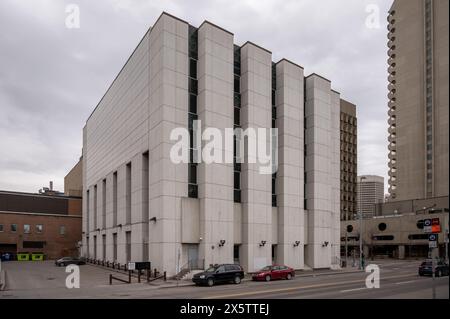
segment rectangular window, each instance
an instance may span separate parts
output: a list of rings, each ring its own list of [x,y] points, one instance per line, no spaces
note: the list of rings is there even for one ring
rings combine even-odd
[[[90,193],[88,189],[86,192],[86,233],[89,233],[90,229],[90,221],[89,223],[90,215]]]
[[[24,224],[24,232],[25,234],[29,234],[31,230],[31,228],[29,224]]]
[[[97,185],[95,185],[94,188],[94,230],[98,229],[97,228]]]
[[[42,249],[44,248],[45,242],[39,241],[23,241],[23,248]]]
[[[234,92],[240,92],[240,76],[238,75],[234,75]]]
[[[197,112],[197,96],[193,94],[190,94],[189,97],[189,113],[193,113],[196,114]]]
[[[193,184],[197,184],[197,165],[195,163],[191,163],[189,164],[188,177],[188,183]]]
[[[127,262],[131,261],[131,231],[127,231],[126,234],[126,260]]]
[[[11,232],[17,232],[17,224],[11,224],[10,227]]]
[[[3,224],[0,224],[0,232],[3,232],[4,231],[4,227]]]
[[[126,166],[126,224],[131,224],[131,163],[128,163]]]
[[[113,177],[113,217],[113,227],[116,227],[117,225],[117,200],[118,196],[117,179],[117,172],[114,172]]]
[[[66,229],[64,225],[61,225],[59,230],[59,234],[63,236],[66,234]]]
[[[149,215],[149,153],[148,151],[144,153],[143,152],[142,161],[142,203],[143,201],[142,208],[142,220],[144,223],[148,223]]]
[[[235,171],[234,174],[234,188],[236,189],[240,189],[240,173],[239,171]]]
[[[106,260],[106,236],[104,233],[102,236],[102,259],[105,260]]]
[[[191,58],[190,60],[189,69],[189,74],[191,78],[197,79],[197,62],[196,60]]]
[[[117,259],[117,233],[113,233],[113,260],[116,261]]]
[[[94,244],[93,242],[94,248],[94,259],[97,259],[97,236],[94,236]]]
[[[43,231],[43,225],[42,224],[38,224],[37,226],[36,224],[36,232],[38,233],[42,233]]]
[[[106,229],[106,179],[104,179],[102,183],[102,228],[105,229]]]
[[[188,87],[189,93],[193,94],[198,95],[198,84],[197,80],[190,78],[188,84],[189,84]]]

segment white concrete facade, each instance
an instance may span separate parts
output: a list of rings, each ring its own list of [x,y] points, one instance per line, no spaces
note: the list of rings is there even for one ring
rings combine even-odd
[[[276,180],[277,207],[272,207],[271,174],[260,174],[258,164],[242,162],[241,181],[242,200],[238,204],[233,197],[233,163],[199,163],[197,169],[198,198],[188,197],[188,163],[175,164],[170,158],[170,149],[177,142],[169,139],[172,128],[188,128],[189,86],[189,24],[164,12],[144,37],[87,121],[83,131],[83,255],[91,258],[120,262],[150,260],[153,267],[173,275],[189,262],[198,260],[202,267],[218,263],[233,263],[238,250],[238,261],[248,273],[273,262],[297,268],[331,268],[339,254],[340,215],[339,94],[331,90],[331,82],[315,75],[305,78],[303,68],[285,59],[272,66],[272,53],[248,41],[240,47],[241,64],[240,87],[241,100],[240,123],[242,128],[271,128],[272,67],[276,68],[276,100],[278,137],[278,168]],[[197,112],[203,130],[208,127],[215,128],[222,133],[234,123],[233,94],[233,34],[206,21],[197,29],[198,43],[197,77],[198,81]],[[234,152],[223,143],[221,151]]]

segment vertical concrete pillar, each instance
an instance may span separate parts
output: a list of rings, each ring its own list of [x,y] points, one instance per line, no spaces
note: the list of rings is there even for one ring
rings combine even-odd
[[[398,248],[398,259],[405,259],[405,246],[403,245],[399,245]]]
[[[278,130],[278,166],[276,182],[277,206],[278,210],[276,219],[278,226],[277,237],[277,263],[289,265],[296,269],[302,269],[304,265],[304,180],[303,172],[304,168],[304,81],[303,68],[287,60],[281,60],[276,65],[276,126]]]
[[[178,142],[170,139],[171,132],[177,128],[187,128],[188,122],[188,23],[164,13],[154,25],[149,36],[150,78],[149,91],[149,137],[149,161],[150,165],[149,174],[149,198],[150,204],[149,219],[156,218],[149,223],[149,258],[152,262],[152,266],[162,271],[167,271],[167,275],[172,275],[176,272],[177,255],[181,248],[181,197],[187,197],[188,189],[187,163],[174,163],[170,157],[170,151],[173,145]]]
[[[306,101],[305,106],[306,128],[305,134],[306,152],[305,170],[306,174],[306,194],[308,217],[308,235],[307,258],[306,263],[312,268],[330,268],[331,266],[333,219],[332,191],[333,187],[332,178],[332,133],[331,96],[331,85],[330,81],[315,74],[306,77]]]
[[[262,174],[259,169],[262,165],[258,163],[249,163],[249,159],[245,157],[245,161],[242,165],[241,183],[242,195],[242,264],[246,271],[251,272],[271,263],[272,231],[271,183],[271,174]],[[241,94],[242,98],[241,123],[243,130],[261,128],[266,129],[266,145],[270,146],[270,135],[268,130],[271,126],[271,52],[248,42],[241,47]],[[257,144],[256,137],[248,137],[249,143]]]
[[[202,126],[203,139],[202,143],[203,155],[202,163],[198,164],[198,195],[200,202],[200,234],[203,239],[200,244],[199,257],[204,260],[205,265],[220,263],[233,263],[233,255],[233,147],[232,143],[233,139],[229,139],[230,143],[227,146],[225,137],[226,129],[233,130],[233,80],[233,34],[205,21],[198,29],[198,107],[197,114]],[[213,157],[206,162],[205,154]],[[225,245],[219,245],[220,240],[225,241]],[[207,145],[215,145],[212,149]],[[226,163],[227,159],[232,161]]]

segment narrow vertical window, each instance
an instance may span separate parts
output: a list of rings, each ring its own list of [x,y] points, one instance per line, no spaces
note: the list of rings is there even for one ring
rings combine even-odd
[[[90,230],[90,222],[89,224],[90,216],[90,193],[88,189],[86,192],[86,233],[88,234]]]
[[[102,183],[102,228],[105,229],[106,229],[106,179],[104,179]]]
[[[277,115],[276,110],[276,64],[272,62],[272,128],[276,128],[276,119]],[[272,207],[276,207],[277,205],[276,184],[276,176],[277,178],[276,172],[272,174]]]
[[[116,227],[117,225],[117,200],[118,196],[117,179],[117,172],[114,172],[113,177],[113,200],[112,205],[113,203],[113,227]]]
[[[97,228],[97,185],[95,185],[94,188],[94,230],[98,229]]]
[[[190,137],[190,162],[188,166],[188,197],[194,198],[198,198],[197,169],[197,163],[193,163],[193,156],[194,152],[193,143],[194,134],[193,129],[193,122],[198,119],[197,110],[198,84],[197,68],[198,60],[198,31],[194,26],[189,26],[189,73],[188,80],[189,85],[188,89],[189,93],[188,120],[188,126]]]
[[[131,224],[131,171],[131,162],[126,165],[126,224]]]
[[[240,47],[236,45],[234,47],[234,129],[241,127],[240,115],[241,107],[241,91],[240,87],[241,77],[241,62]],[[233,195],[234,199],[234,202],[239,203],[241,202],[241,163],[237,161],[237,152],[236,154],[238,140],[234,136],[234,143],[233,147],[234,157],[234,191]]]

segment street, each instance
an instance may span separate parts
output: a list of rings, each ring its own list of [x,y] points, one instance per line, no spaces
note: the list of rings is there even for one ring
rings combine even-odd
[[[376,299],[380,298],[399,299],[427,299],[432,298],[432,277],[418,277],[417,270],[420,260],[403,261],[393,260],[370,261],[380,267],[380,288],[367,289],[365,283],[368,273],[358,271],[354,268],[338,271],[329,271],[299,272],[295,278],[289,281],[285,280],[266,282],[253,282],[247,279],[239,285],[227,284],[210,287],[199,287],[191,285],[190,281],[180,281],[177,288],[176,282],[170,281],[166,283],[159,281],[152,284],[139,283],[133,278],[133,284],[127,284],[116,282],[110,286],[108,280],[111,270],[89,265],[80,266],[80,288],[67,289],[65,285],[67,274],[64,267],[55,267],[51,261],[43,262],[13,262],[3,263],[3,268],[7,273],[8,290],[0,292],[0,298],[151,298],[212,299],[219,298],[236,299],[240,298],[257,299],[271,298],[302,299],[310,298],[323,299]],[[443,299],[449,299],[449,277],[435,278],[436,298]]]

